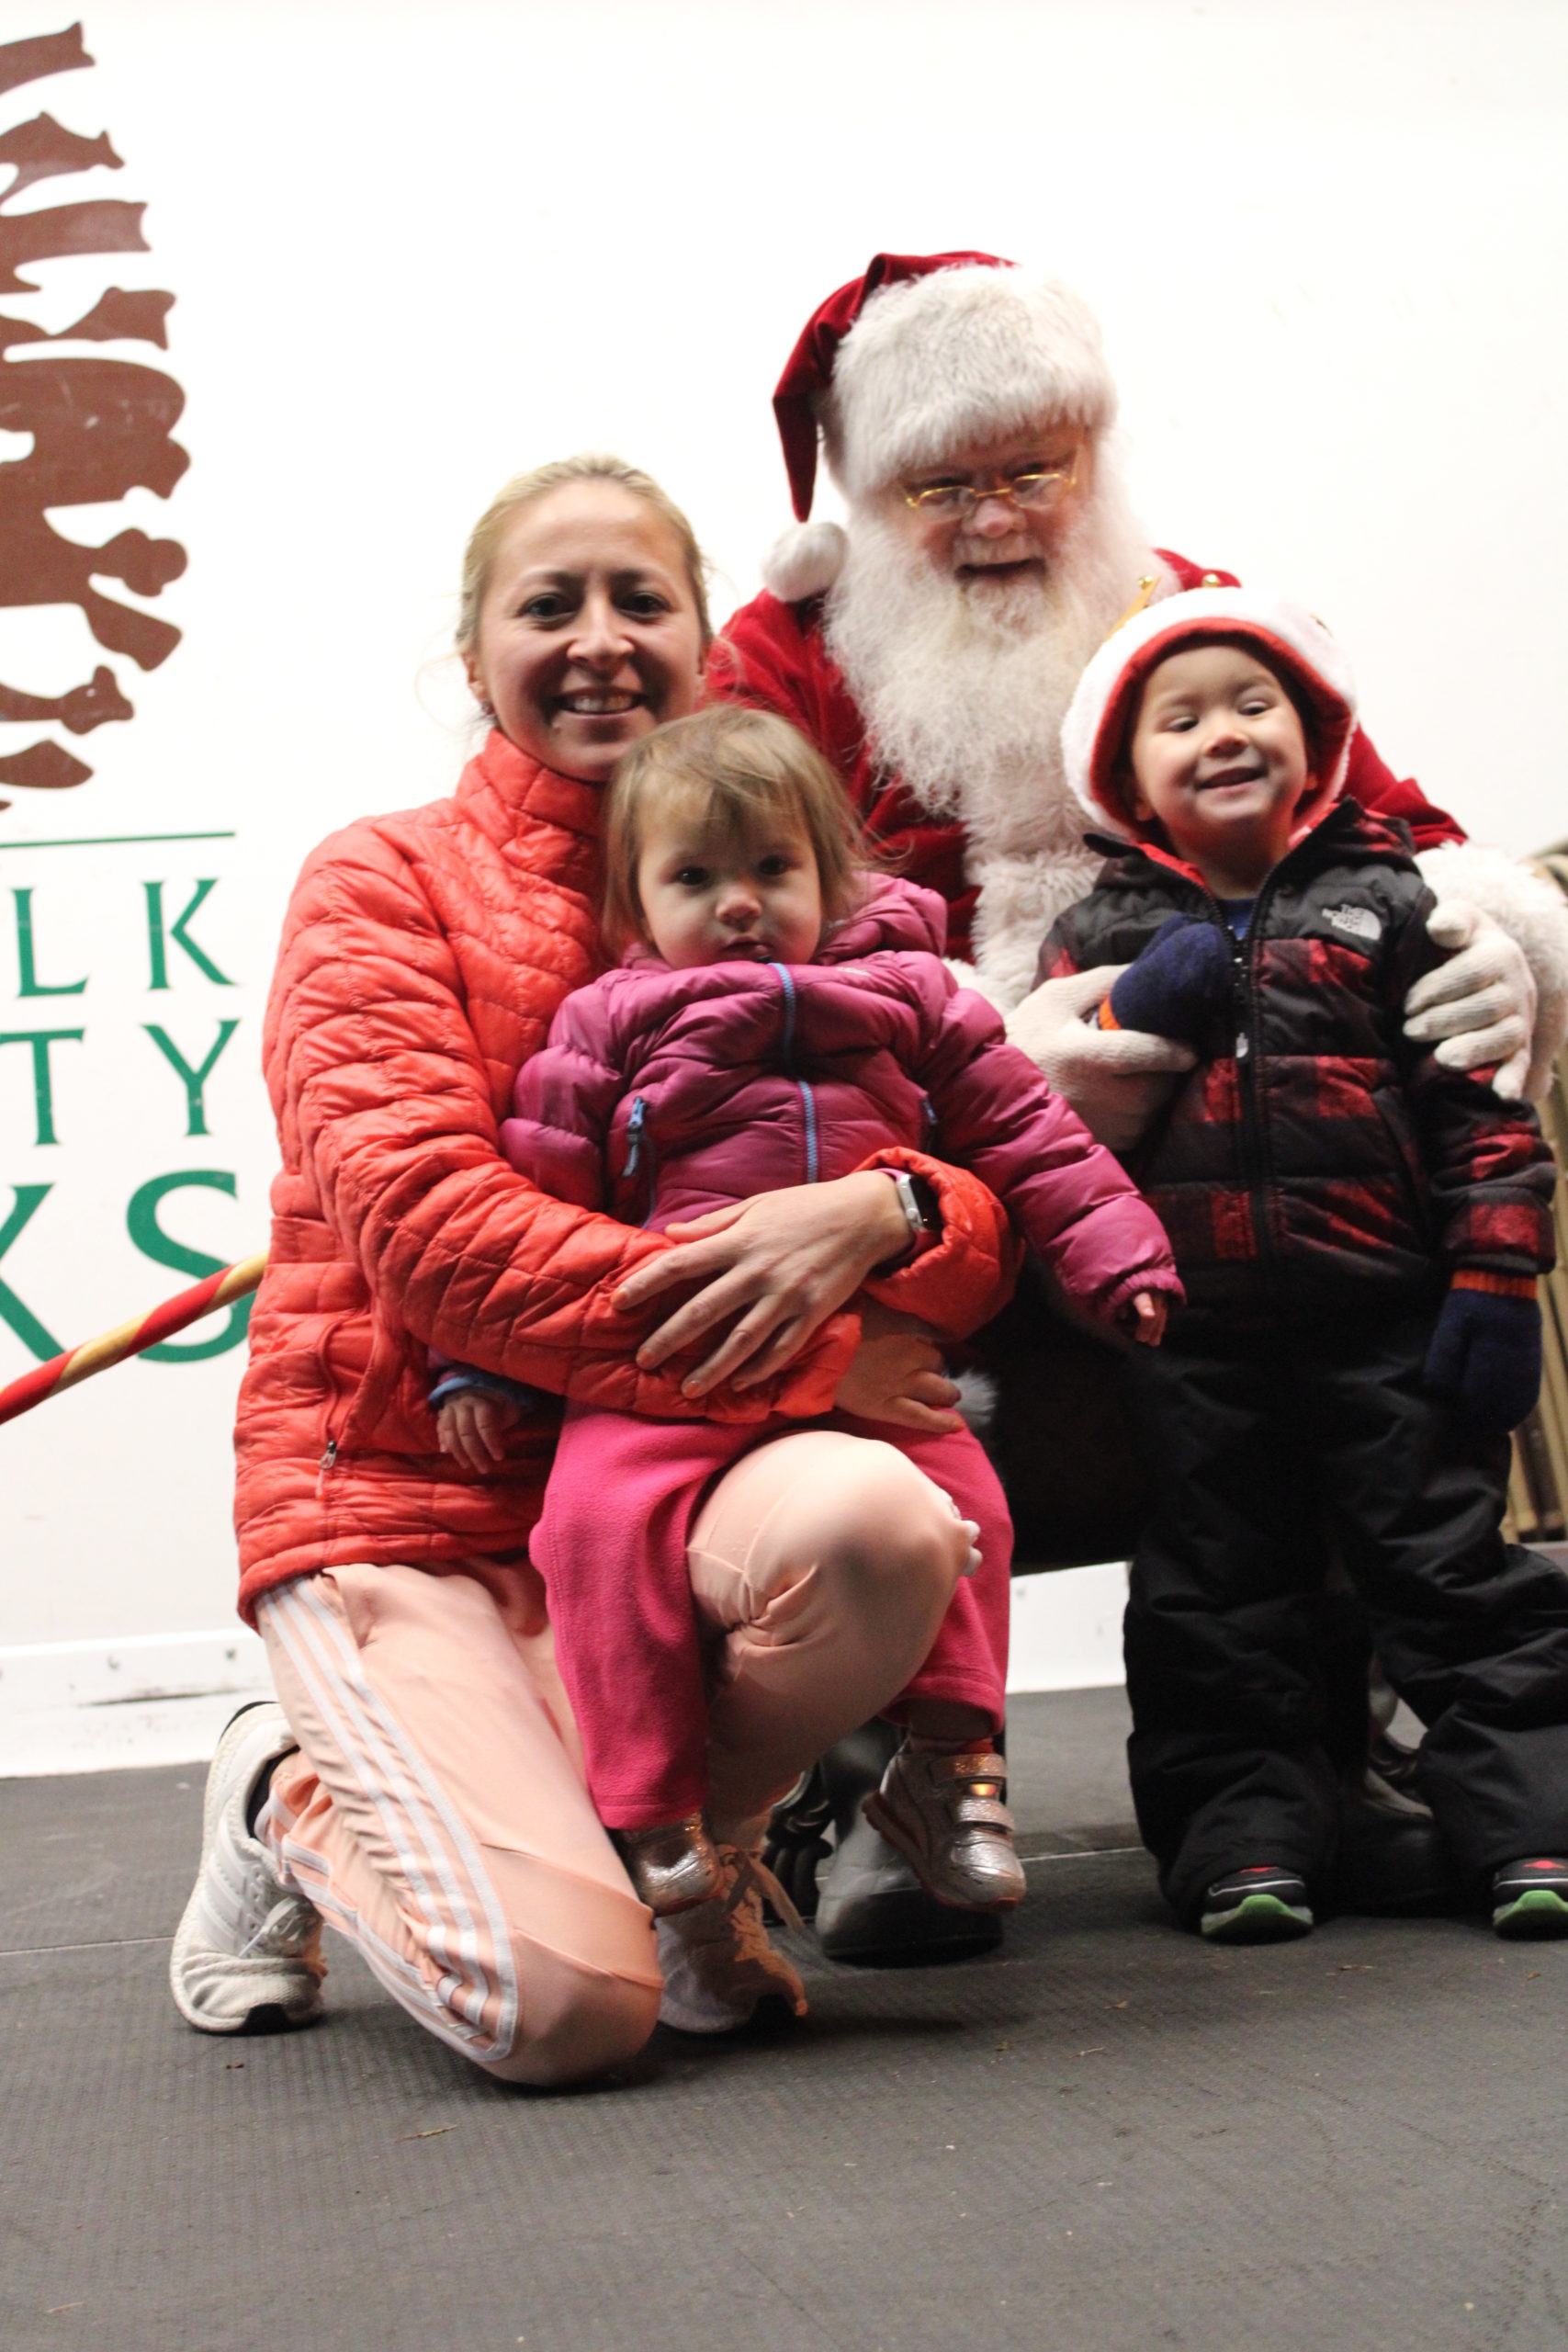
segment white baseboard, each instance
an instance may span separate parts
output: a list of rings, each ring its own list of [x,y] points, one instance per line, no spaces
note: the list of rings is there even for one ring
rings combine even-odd
[[[256,1634],[236,1624],[232,1629],[0,1647],[0,1778],[50,1775],[204,1760],[211,1755],[223,1724],[243,1701],[273,1695],[264,1645]],[[1121,1621],[1125,1594],[1125,1569],[1112,1565],[1020,1579],[1013,1585],[1010,1690],[1027,1691],[1111,1685],[1122,1681]]]
[[[1123,1679],[1122,1631],[1127,1591],[1127,1568],[1121,1562],[1016,1578],[1011,1589],[1009,1691],[1022,1692],[1122,1685]]]
[[[265,1648],[257,1634],[237,1625],[216,1631],[0,1647],[0,1777],[36,1776],[199,1760],[210,1757],[224,1723],[244,1700],[273,1695]]]

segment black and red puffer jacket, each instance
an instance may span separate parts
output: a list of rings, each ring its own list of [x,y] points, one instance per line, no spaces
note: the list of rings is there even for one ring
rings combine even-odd
[[[1244,941],[1233,942],[1219,905],[1194,873],[1166,854],[1090,834],[1111,855],[1089,896],[1061,916],[1042,950],[1039,978],[1134,960],[1175,910],[1220,925],[1232,949],[1230,1001],[1216,1012],[1198,1065],[1126,1163],[1165,1223],[1190,1304],[1273,1313],[1341,1312],[1350,1303],[1434,1298],[1455,1271],[1530,1278],[1554,1262],[1550,1207],[1555,1170],[1533,1113],[1501,1099],[1481,1077],[1450,1071],[1403,1036],[1403,1002],[1415,979],[1444,959],[1425,927],[1435,899],[1418,874],[1407,829],[1342,798],[1290,851],[1262,886]]]

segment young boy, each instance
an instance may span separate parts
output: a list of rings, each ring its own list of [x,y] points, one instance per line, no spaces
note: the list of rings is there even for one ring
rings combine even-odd
[[[1111,862],[1046,940],[1040,976],[1123,964],[1101,1021],[1186,1039],[1200,1059],[1128,1163],[1168,1227],[1190,1304],[1158,1351],[1137,1350],[1124,1366],[1130,1429],[1152,1472],[1156,1502],[1133,1566],[1126,1630],[1133,1789],[1141,1829],[1180,1921],[1223,1941],[1305,1934],[1335,1838],[1335,1787],[1325,1754],[1313,1629],[1330,1550],[1360,1594],[1387,1676],[1426,1724],[1419,1782],[1456,1861],[1506,1936],[1568,1934],[1568,1577],[1501,1535],[1510,1430],[1533,1405],[1541,1372],[1535,1275],[1551,1265],[1551,1161],[1530,1114],[1404,1041],[1400,1011],[1412,980],[1441,959],[1425,927],[1432,905],[1403,829],[1340,796],[1356,711],[1344,657],[1310,616],[1235,589],[1182,593],[1137,615],[1088,668],[1063,728],[1067,773]]]

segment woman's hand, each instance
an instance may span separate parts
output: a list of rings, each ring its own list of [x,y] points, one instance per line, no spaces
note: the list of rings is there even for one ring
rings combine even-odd
[[[895,1186],[886,1173],[864,1171],[828,1182],[770,1193],[667,1230],[676,1246],[637,1270],[616,1294],[617,1304],[634,1311],[670,1288],[695,1283],[701,1286],[655,1329],[637,1351],[637,1364],[649,1371],[720,1326],[730,1325],[721,1341],[682,1383],[683,1395],[699,1397],[727,1380],[741,1390],[763,1381],[790,1363],[827,1317],[851,1298],[872,1270],[901,1255],[909,1246],[909,1231]]]
[[[869,1298],[861,1303],[862,1341],[836,1392],[835,1404],[844,1411],[869,1421],[890,1423],[932,1434],[949,1433],[964,1426],[961,1416],[952,1408],[961,1391],[943,1373],[940,1351],[928,1329],[911,1317],[895,1313]]]

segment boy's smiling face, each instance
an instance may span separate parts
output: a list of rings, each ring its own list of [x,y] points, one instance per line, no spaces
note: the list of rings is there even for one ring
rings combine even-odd
[[[1129,743],[1133,810],[1140,820],[1159,822],[1176,853],[1196,867],[1219,896],[1249,896],[1289,847],[1294,814],[1312,776],[1303,720],[1279,676],[1246,646],[1217,642],[1187,647],[1159,662],[1146,679]]]

